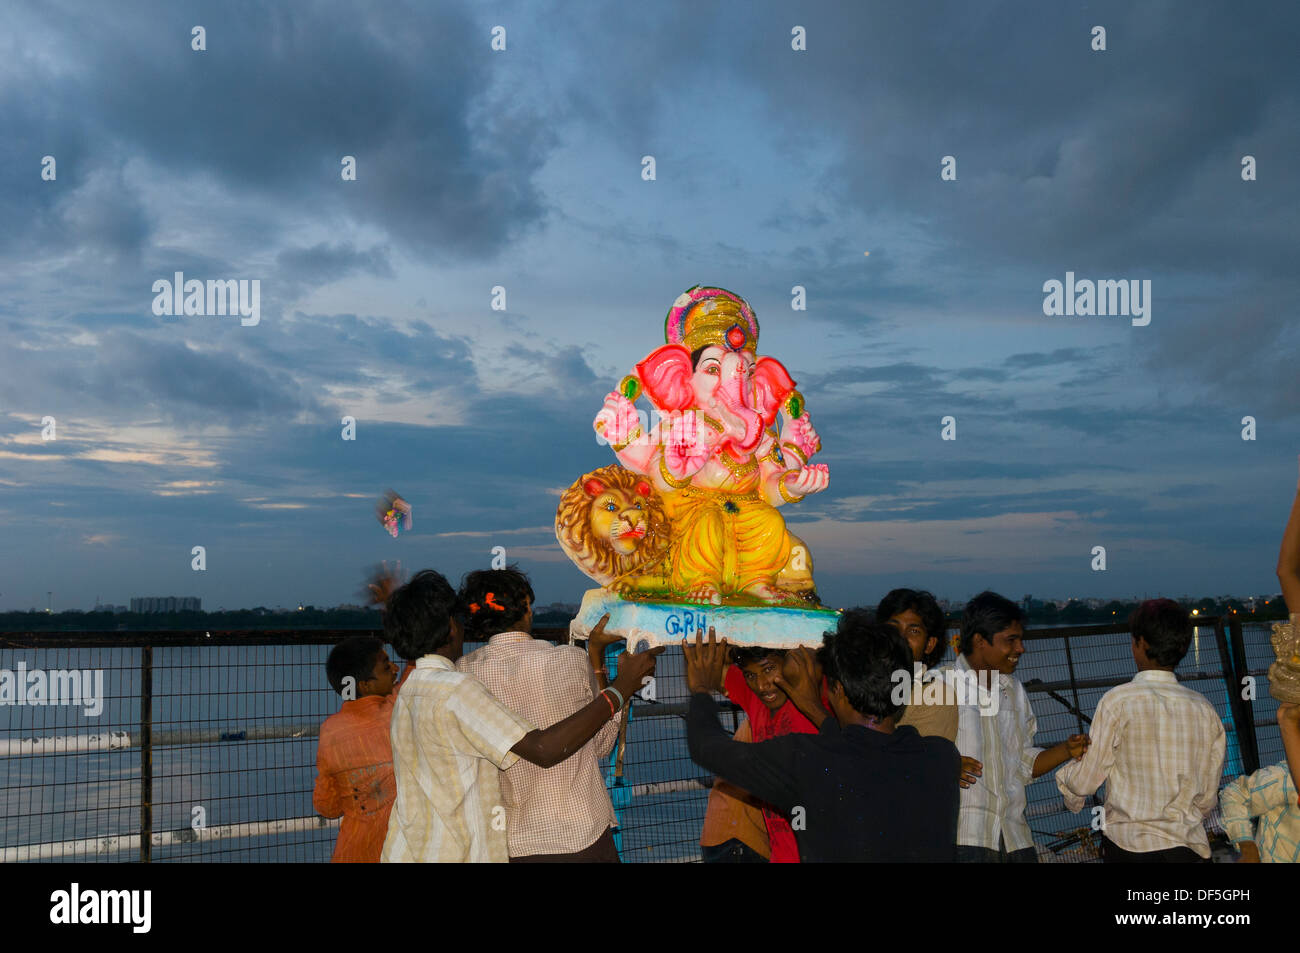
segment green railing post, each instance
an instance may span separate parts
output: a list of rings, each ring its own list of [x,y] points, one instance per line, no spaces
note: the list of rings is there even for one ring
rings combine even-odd
[[[1228,710],[1227,719],[1227,740],[1224,762],[1224,771],[1232,776],[1245,767],[1247,760],[1247,752],[1242,729],[1246,722],[1247,715],[1244,709],[1241,688],[1231,650],[1228,643],[1223,619],[1219,616],[1213,620],[1215,638],[1225,690]],[[1253,738],[1253,726],[1249,732]]]
[[[140,831],[139,862],[148,864],[151,858],[152,818],[152,645],[146,645],[142,647],[141,666],[140,725],[141,750]]]
[[[1245,679],[1249,672],[1244,646],[1242,623],[1238,618],[1231,618],[1228,625],[1230,636],[1229,646],[1231,651],[1236,683],[1235,691],[1240,699],[1240,703],[1243,713],[1243,720],[1237,725],[1239,743],[1241,750],[1244,773],[1251,774],[1260,768],[1258,742],[1252,698],[1247,698],[1244,693]]]

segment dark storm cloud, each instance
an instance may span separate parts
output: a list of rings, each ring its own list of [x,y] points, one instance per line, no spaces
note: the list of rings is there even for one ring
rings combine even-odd
[[[124,331],[112,331],[103,336],[94,361],[81,370],[78,391],[111,408],[131,408],[135,413],[146,412],[187,423],[224,421],[228,423],[247,424],[269,416],[289,416],[304,410],[320,412],[316,397],[284,371],[250,366],[228,352],[194,350],[180,342],[155,340]]]
[[[797,379],[801,390],[808,399],[818,428],[853,430],[853,421],[865,415],[886,428],[896,424],[904,429],[912,427],[906,417],[933,418],[937,426],[936,413],[945,414],[974,410],[984,414],[1008,411],[1015,406],[1014,398],[1007,393],[978,388],[968,393],[967,382],[1002,374],[995,369],[983,374],[971,374],[965,369],[938,368],[910,361],[843,367],[823,374],[800,375]],[[864,395],[858,385],[873,385],[871,392]]]
[[[884,382],[894,383],[903,382],[911,383],[921,381],[930,386],[938,385],[940,379],[936,368],[928,368],[909,361],[886,365],[840,368],[817,379],[818,387],[829,388],[837,385],[863,383]]]
[[[592,370],[581,347],[572,345],[550,352],[527,348],[517,344],[506,347],[506,352],[510,357],[527,361],[533,370],[524,375],[523,380],[542,381],[557,395],[572,394],[576,398],[578,394],[593,393],[599,390],[603,379]],[[562,404],[569,405],[571,399],[561,397]]]
[[[763,197],[774,209],[769,225],[820,222],[823,203],[845,213],[923,222],[929,247],[915,251],[933,268],[927,283],[892,280],[886,249],[873,250],[873,277],[812,245],[800,243],[811,293],[839,302],[958,303],[971,296],[1031,315],[1040,311],[1043,282],[1072,270],[1080,276],[1154,278],[1157,325],[1180,324],[1178,333],[1154,333],[1139,362],[1155,377],[1192,376],[1222,396],[1241,396],[1290,418],[1300,411],[1300,379],[1285,366],[1297,343],[1288,332],[1300,284],[1294,264],[1300,215],[1300,180],[1287,172],[1300,150],[1294,8],[1271,10],[1264,20],[1230,5],[1094,3],[1070,10],[1029,2],[984,4],[976,15],[965,2],[938,2],[920,8],[809,2],[794,12],[784,3],[746,3],[742,17],[726,2],[671,6],[646,19],[634,8],[615,8],[597,22],[569,24],[590,48],[574,110],[594,126],[619,128],[623,137],[670,149],[683,122],[675,106],[694,89],[698,114],[726,114],[735,88],[760,105],[768,122],[753,133],[793,156],[835,156],[827,175]],[[655,77],[643,97],[595,76]],[[1259,160],[1259,181],[1243,182],[1240,162],[1247,153]],[[807,52],[792,52],[789,40],[795,22],[807,28]],[[940,181],[940,158],[956,157],[958,180]],[[1093,25],[1107,28],[1107,50],[1091,50]],[[598,41],[611,31],[642,38],[634,45]],[[812,184],[824,200],[799,202]]]
[[[553,143],[544,118],[501,102],[486,37],[465,8],[400,3],[366,6],[337,2],[292,9],[254,3],[216,4],[152,2],[119,7],[53,3],[25,9],[23,46],[33,52],[0,92],[0,105],[9,119],[3,154],[8,168],[30,170],[29,176],[10,175],[0,187],[0,205],[7,220],[36,224],[28,237],[62,249],[81,241],[124,252],[142,247],[150,230],[136,199],[113,180],[124,157],[141,156],[177,175],[210,178],[227,190],[265,197],[269,212],[294,208],[371,223],[420,248],[453,257],[489,255],[543,214],[542,202],[530,179]],[[40,183],[38,161],[48,151],[60,161],[58,183]],[[207,28],[207,51],[192,51],[189,31],[195,23]],[[357,181],[340,180],[342,156],[357,157]],[[261,227],[263,241],[274,237],[277,219],[268,213]],[[74,206],[65,205],[68,192],[79,196]]]
[[[1020,369],[1029,369],[1054,366],[1063,364],[1076,365],[1090,356],[1088,352],[1080,348],[1060,348],[1051,352],[1021,353],[1009,356],[1004,362],[1004,367]]]
[[[1273,156],[1294,154],[1300,133],[1284,108],[1296,91],[1276,77],[1294,75],[1294,11],[1279,11],[1271,30],[1231,6],[1099,3],[1070,12],[1029,2],[988,4],[972,17],[969,5],[952,0],[914,8],[807,2],[795,14],[783,3],[748,3],[742,18],[729,3],[677,5],[648,20],[631,8],[613,10],[597,21],[569,24],[590,44],[584,77],[654,75],[655,83],[634,106],[620,84],[590,82],[580,103],[590,120],[647,138],[650,119],[664,118],[682,90],[713,86],[720,107],[729,80],[767,102],[771,134],[794,152],[830,139],[844,152],[834,176],[835,196],[867,211],[893,209],[932,218],[933,228],[966,256],[1055,264],[1064,254],[1187,267],[1186,246],[1196,247],[1198,265],[1221,261],[1221,252],[1203,241],[1222,221],[1281,220],[1281,200],[1300,194],[1292,176],[1243,194],[1237,146],[1266,141]],[[1175,221],[1160,216],[1196,207],[1200,223],[1179,219],[1172,249],[1151,241],[1151,230],[1166,231]],[[1276,262],[1281,250],[1267,245],[1281,230],[1267,227],[1241,239]],[[958,158],[958,182],[940,183],[939,158],[950,153]],[[792,53],[789,34],[795,21],[808,29],[808,52]],[[1108,28],[1108,50],[1095,53],[1089,46],[1094,23]],[[613,33],[641,36],[637,45],[598,42]]]
[[[307,314],[297,311],[290,320],[259,326],[254,334],[240,335],[237,342],[257,364],[289,372],[305,381],[361,387],[382,385],[387,380],[423,391],[452,387],[471,397],[477,382],[468,344],[463,340],[443,335],[426,322],[417,321],[403,327],[388,319],[350,314]],[[388,396],[401,399],[401,393]]]
[[[80,313],[70,315],[65,319],[67,323],[88,330],[100,330],[110,327],[123,327],[138,330],[155,329],[159,320],[151,314],[142,309],[140,313],[123,313],[97,312],[92,314]]]
[[[393,278],[394,274],[386,248],[378,247],[360,251],[349,242],[330,244],[323,242],[309,248],[295,247],[286,249],[277,254],[278,276],[281,281],[297,284],[321,284],[356,274],[367,274],[381,278]]]
[[[125,330],[135,324],[118,316],[102,323],[83,315],[76,322],[99,335],[95,346],[61,346],[57,332],[47,331],[34,339],[45,344],[10,366],[0,380],[0,396],[13,406],[75,409],[79,416],[104,416],[120,422],[155,418],[188,425],[257,426],[307,413],[333,418],[336,408],[347,413],[348,398],[324,394],[321,383],[366,389],[391,383],[398,388],[382,396],[392,402],[445,389],[471,394],[476,378],[467,343],[443,336],[423,321],[404,329],[387,320],[350,315],[298,315],[286,321],[265,320],[255,328],[241,328],[235,318],[190,317],[171,322],[184,330],[186,340]]]

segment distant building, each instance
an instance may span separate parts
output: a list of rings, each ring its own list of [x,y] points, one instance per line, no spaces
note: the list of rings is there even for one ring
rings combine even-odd
[[[130,599],[130,612],[135,613],[169,613],[189,611],[201,611],[201,599],[197,597],[139,597]]]

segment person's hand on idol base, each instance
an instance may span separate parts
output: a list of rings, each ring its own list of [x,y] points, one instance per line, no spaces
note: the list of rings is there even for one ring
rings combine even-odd
[[[687,684],[691,693],[710,693],[718,690],[723,681],[723,674],[729,662],[729,646],[725,639],[717,641],[714,627],[709,627],[707,642],[703,641],[699,632],[696,633],[695,645],[693,647],[683,638],[682,647],[685,660]]]
[[[617,675],[612,684],[625,700],[630,699],[632,695],[639,691],[654,674],[657,657],[667,650],[665,645],[642,652],[633,653],[623,652],[616,657]]]
[[[605,631],[605,627],[609,620],[609,614],[605,613],[587,635],[589,655],[594,659],[603,659],[605,648],[620,641],[626,641],[626,636],[619,634]]]

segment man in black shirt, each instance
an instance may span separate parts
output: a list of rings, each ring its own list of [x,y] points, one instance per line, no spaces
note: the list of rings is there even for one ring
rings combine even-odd
[[[954,860],[959,794],[960,757],[953,743],[941,737],[921,737],[912,726],[895,726],[903,708],[892,701],[895,672],[910,680],[913,660],[906,641],[893,625],[876,623],[869,613],[851,609],[841,617],[836,634],[827,634],[817,656],[828,682],[827,695],[835,718],[826,718],[817,735],[788,735],[757,744],[734,743],[720,724],[711,691],[720,683],[728,652],[726,641],[717,642],[712,628],[707,642],[683,643],[691,698],[688,720],[688,740],[691,757],[698,765],[757,796],[789,815],[803,861],[945,862]]]

